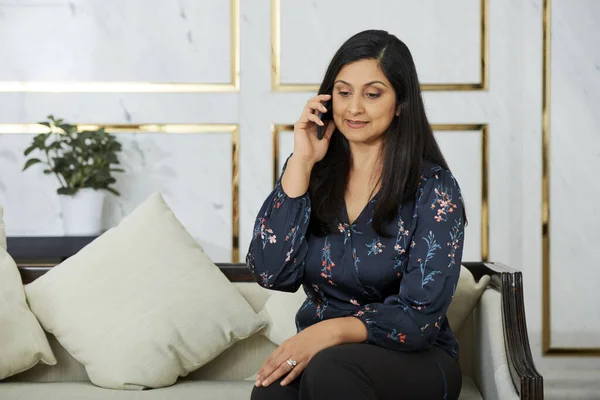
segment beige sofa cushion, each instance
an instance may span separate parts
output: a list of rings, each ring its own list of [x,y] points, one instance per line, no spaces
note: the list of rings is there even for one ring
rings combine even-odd
[[[6,251],[7,247],[6,238],[4,222],[3,221],[3,208],[0,204],[0,248],[4,248]]]
[[[238,342],[221,354],[214,360],[183,378],[180,379],[184,381],[191,380],[200,380],[205,381],[210,380],[233,381],[242,380],[255,375],[270,355],[278,346],[271,342],[262,335],[257,333],[249,338]]]
[[[20,275],[15,263],[4,247],[0,247],[0,380],[31,368],[40,362],[51,365],[56,364],[56,360],[43,330],[38,321],[27,305],[26,299]]]
[[[85,366],[72,357],[69,353],[56,339],[52,334],[46,332],[46,336],[57,362],[55,365],[46,365],[42,363],[38,363],[35,367],[6,379],[6,381],[17,382],[37,382],[41,383],[52,382],[75,381],[82,381],[89,382],[89,378],[85,370]]]
[[[176,400],[185,399],[214,400],[246,400],[250,399],[254,381],[229,381],[225,382],[213,381],[186,381],[169,387],[145,391],[136,396],[132,396],[132,392],[111,390],[97,387],[89,383],[82,382],[42,383],[34,384],[21,382],[0,384],[0,399],[5,400],[23,400],[27,399],[60,400],[72,399],[83,400],[159,400],[172,399]],[[463,384],[459,400],[481,400],[482,396],[471,378],[463,376]]]
[[[466,318],[470,315],[477,304],[482,294],[490,282],[490,276],[486,275],[476,282],[471,272],[465,267],[461,265],[461,271],[458,284],[451,304],[447,312],[448,321],[452,330],[456,332],[460,329]]]
[[[306,296],[302,287],[295,293],[273,291],[260,313],[268,322],[267,327],[260,333],[279,345],[288,338],[296,334],[295,317],[298,310],[306,298]],[[486,275],[476,283],[473,276],[469,270],[462,265],[459,281],[451,304],[448,310],[447,315],[451,328],[454,332],[458,331],[465,320],[478,302],[481,295],[489,283],[490,277]]]
[[[208,364],[189,374],[185,380],[241,380],[254,375],[277,346],[258,332],[248,338],[236,343]],[[56,339],[52,334],[46,332],[50,346],[57,360],[57,364],[52,366],[40,364],[24,372],[6,379],[13,382],[54,382],[77,381],[89,381],[85,366],[72,357],[69,353]],[[234,282],[233,284],[256,313],[262,309],[271,292],[254,282]]]
[[[32,310],[46,330],[52,333],[73,357],[84,365],[91,381],[98,386],[117,389],[157,388],[173,384],[179,376],[184,376],[208,363],[236,342],[259,331],[266,323],[213,263],[194,239],[177,219],[160,194],[153,194],[115,228],[109,230],[80,251],[26,287],[26,294]]]
[[[184,380],[242,380],[250,378],[254,381],[256,380],[255,375],[269,356],[278,346],[263,335],[264,329],[248,338],[235,344],[210,363],[188,375]],[[263,288],[255,282],[235,282],[234,285],[257,313],[263,309],[266,302],[273,291]]]
[[[263,309],[259,312],[267,321],[267,327],[261,331],[261,334],[268,338],[271,342],[281,345],[287,339],[295,335],[297,331],[295,323],[295,317],[297,312],[306,298],[305,292],[302,286],[294,293],[284,292],[278,291],[274,291],[266,302]]]
[[[233,381],[229,382],[207,381],[187,381],[178,383],[169,387],[155,389],[137,393],[121,390],[112,390],[95,386],[88,382],[30,383],[18,382],[0,383],[0,399],[5,400],[166,400],[170,399],[175,400],[193,399],[204,400],[249,400],[254,382],[248,381]]]

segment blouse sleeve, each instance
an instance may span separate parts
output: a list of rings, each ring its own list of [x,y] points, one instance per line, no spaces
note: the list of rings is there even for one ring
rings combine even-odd
[[[403,272],[398,293],[385,298],[384,303],[373,303],[363,306],[355,316],[362,320],[368,331],[367,342],[401,351],[415,351],[429,348],[435,342],[456,288],[460,272],[464,238],[464,228],[462,199],[458,185],[450,173],[441,169],[426,180],[422,180],[417,193],[416,211],[411,224],[412,242],[407,265]]]
[[[254,231],[246,259],[246,263],[255,280],[263,287],[275,290],[295,292],[302,283],[307,247],[305,237],[310,219],[311,205],[309,193],[293,198],[286,195],[281,184],[281,178],[289,160],[289,156],[283,167],[281,175],[272,191],[262,205],[255,222]]]

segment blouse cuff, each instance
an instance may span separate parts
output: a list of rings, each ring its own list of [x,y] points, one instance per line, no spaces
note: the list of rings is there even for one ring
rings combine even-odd
[[[354,314],[353,316],[359,320],[364,324],[367,331],[367,337],[365,341],[363,343],[367,344],[368,343],[375,344],[375,339],[374,341],[373,333],[371,327],[374,321],[368,318],[366,314],[364,312],[362,308],[361,310]]]
[[[305,200],[310,197],[309,196],[308,189],[302,196],[292,197],[286,194],[282,186],[281,180],[280,180],[276,182],[275,191],[275,197],[278,199],[295,201],[293,200]]]

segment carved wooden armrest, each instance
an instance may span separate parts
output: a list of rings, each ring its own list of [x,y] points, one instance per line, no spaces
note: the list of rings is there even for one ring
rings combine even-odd
[[[491,279],[490,286],[501,293],[502,301],[502,313],[504,342],[508,359],[508,364],[513,382],[519,393],[521,399],[543,399],[543,378],[536,369],[531,352],[527,329],[523,293],[523,282],[522,273],[503,264],[491,262],[466,262],[462,264],[474,275],[477,281],[484,275],[489,275]]]

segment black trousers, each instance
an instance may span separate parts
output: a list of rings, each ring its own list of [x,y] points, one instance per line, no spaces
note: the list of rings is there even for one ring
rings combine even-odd
[[[280,380],[272,383],[267,387],[254,387],[250,400],[368,400],[433,399],[458,400],[462,384],[462,373],[459,365],[449,354],[437,347],[433,347],[429,350],[420,352],[397,352],[369,344],[345,344],[326,349],[318,353],[309,363],[304,371],[291,383],[285,386],[280,386]]]

